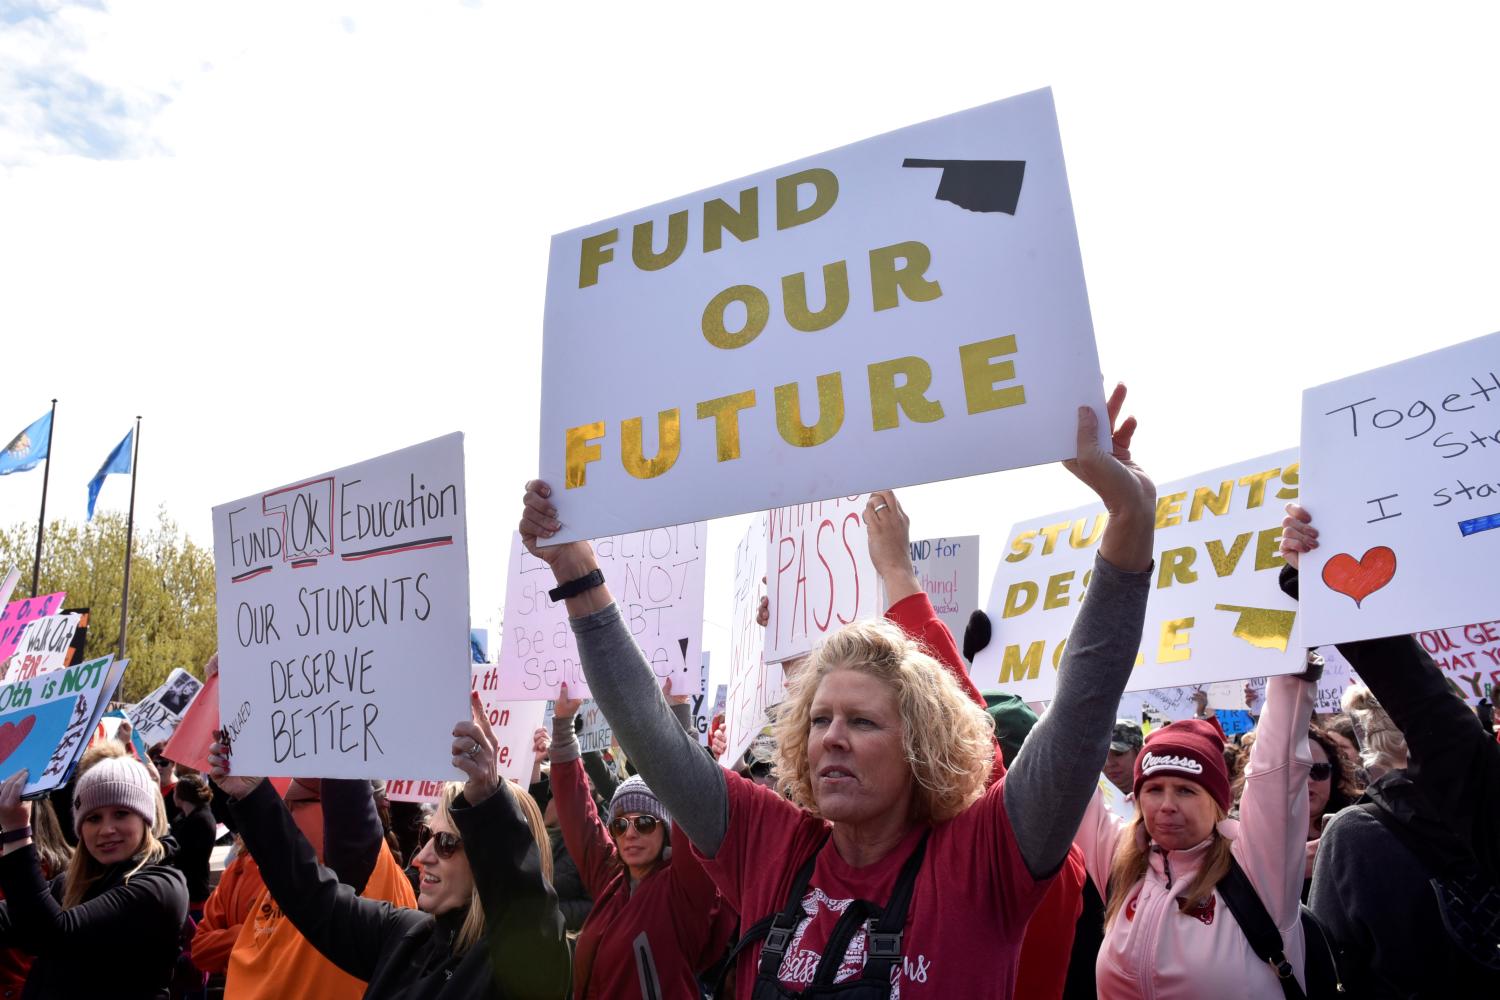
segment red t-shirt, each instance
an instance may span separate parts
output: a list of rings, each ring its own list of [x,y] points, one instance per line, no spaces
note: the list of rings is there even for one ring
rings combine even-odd
[[[1045,892],[1048,882],[1034,880],[1026,869],[1003,803],[1003,780],[994,783],[978,801],[957,817],[933,828],[908,910],[902,946],[903,962],[894,975],[892,999],[961,997],[1010,1000],[1015,983],[1019,950],[1028,919]],[[742,929],[785,907],[797,871],[824,838],[828,824],[763,786],[732,778],[726,782],[729,805],[729,830],[715,858],[704,862],[727,901],[740,914]],[[810,917],[798,926],[780,969],[779,980],[790,989],[809,986],[826,942],[842,911],[856,898],[886,906],[899,872],[920,838],[923,828],[916,828],[896,849],[877,863],[856,869],[843,860],[830,839],[820,852],[802,908]],[[736,996],[751,997],[761,949],[758,944],[748,947],[738,960]],[[866,934],[857,932],[835,979],[839,983],[859,976],[863,965]]]

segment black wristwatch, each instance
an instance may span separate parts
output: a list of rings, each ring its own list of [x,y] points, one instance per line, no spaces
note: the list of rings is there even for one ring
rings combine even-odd
[[[593,571],[583,576],[559,585],[548,592],[549,599],[554,603],[574,597],[589,590],[604,584],[605,579],[601,569],[595,568]]]

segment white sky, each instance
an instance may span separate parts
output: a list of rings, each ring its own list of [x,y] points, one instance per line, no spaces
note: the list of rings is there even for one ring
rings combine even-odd
[[[0,400],[0,438],[7,440],[60,397],[48,515],[83,519],[87,481],[139,412],[144,418],[137,510],[150,518],[159,504],[207,546],[212,504],[459,429],[467,434],[473,618],[484,625],[503,601],[505,559],[522,485],[536,468],[543,288],[549,235],[871,135],[1046,85],[1054,87],[1103,371],[1131,385],[1141,462],[1160,482],[1297,444],[1299,389],[1500,329],[1500,67],[1492,48],[1500,16],[1479,5],[1143,4],[601,4],[117,2],[100,5],[0,0],[0,330],[10,389]],[[985,533],[982,579],[988,581],[1010,523],[1090,499],[1061,469],[1046,468],[903,492],[918,535]],[[725,666],[733,551],[744,517],[713,524],[705,644]],[[0,478],[0,523],[36,518],[41,472]],[[124,509],[129,481],[111,477],[99,506]]]

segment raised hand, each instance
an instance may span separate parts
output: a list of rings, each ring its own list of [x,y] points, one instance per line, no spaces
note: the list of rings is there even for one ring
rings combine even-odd
[[[227,794],[236,800],[245,799],[264,778],[232,775],[230,771],[230,748],[222,742],[214,742],[209,749],[208,758],[210,765],[209,773],[211,780]]]
[[[530,553],[553,568],[560,582],[585,574],[596,565],[592,548],[586,540],[550,545],[546,542],[563,526],[557,518],[557,511],[550,499],[552,491],[548,484],[539,480],[527,482],[523,502],[522,517],[517,527],[523,543]]]
[[[716,718],[709,742],[710,749],[715,759],[721,759],[727,750],[727,729],[722,716]]]
[[[1298,568],[1301,554],[1310,551],[1318,546],[1318,531],[1311,526],[1312,516],[1306,509],[1295,503],[1287,503],[1285,509],[1288,516],[1282,521],[1283,532],[1281,537],[1279,551],[1282,558],[1294,568]]]
[[[452,731],[453,764],[468,776],[463,795],[470,806],[477,805],[495,792],[500,784],[498,769],[498,741],[484,712],[478,692],[471,692],[471,718],[455,725]]]
[[[533,749],[538,761],[547,760],[550,751],[551,737],[545,728],[539,727],[533,733]]]
[[[893,491],[879,490],[870,493],[864,515],[867,532],[867,545],[872,564],[884,583],[888,602],[893,605],[921,590],[913,569],[910,552],[910,522]]]
[[[31,804],[22,797],[29,775],[28,769],[22,769],[11,776],[0,785],[0,830],[9,831],[19,830],[30,825]]]
[[[1118,422],[1127,391],[1123,384],[1118,384],[1108,399],[1107,407],[1111,425],[1111,448],[1107,451],[1098,446],[1098,418],[1091,408],[1081,406],[1078,411],[1077,456],[1062,464],[1099,496],[1109,514],[1109,522],[1100,545],[1100,554],[1117,568],[1131,572],[1145,571],[1152,563],[1156,496],[1154,484],[1132,458],[1131,445],[1138,423],[1133,415]]]
[[[673,695],[673,677],[668,677],[664,682],[662,690],[668,704],[675,705],[688,704],[691,700],[691,695],[687,694],[679,695]]]
[[[563,683],[560,687],[558,695],[554,701],[553,718],[572,718],[577,714],[583,703],[583,699],[576,699],[569,697],[567,684]]]

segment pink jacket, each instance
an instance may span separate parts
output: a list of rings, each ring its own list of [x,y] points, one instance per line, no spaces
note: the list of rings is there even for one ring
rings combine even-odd
[[[1095,966],[1100,1000],[1198,1000],[1279,1000],[1283,995],[1273,969],[1257,957],[1217,891],[1203,913],[1184,914],[1178,910],[1176,897],[1197,872],[1210,840],[1191,849],[1171,852],[1151,851],[1148,872],[1129,892],[1126,903],[1108,929]],[[1233,841],[1232,852],[1280,929],[1288,958],[1303,980],[1304,948],[1299,905],[1305,865],[1305,841],[1309,820],[1308,782],[1311,757],[1306,734],[1314,703],[1316,686],[1289,676],[1270,678],[1265,705],[1248,764],[1239,820],[1224,820],[1218,830]],[[1084,851],[1087,870],[1097,887],[1106,887],[1117,844],[1134,827],[1112,814],[1095,795],[1075,841]]]

